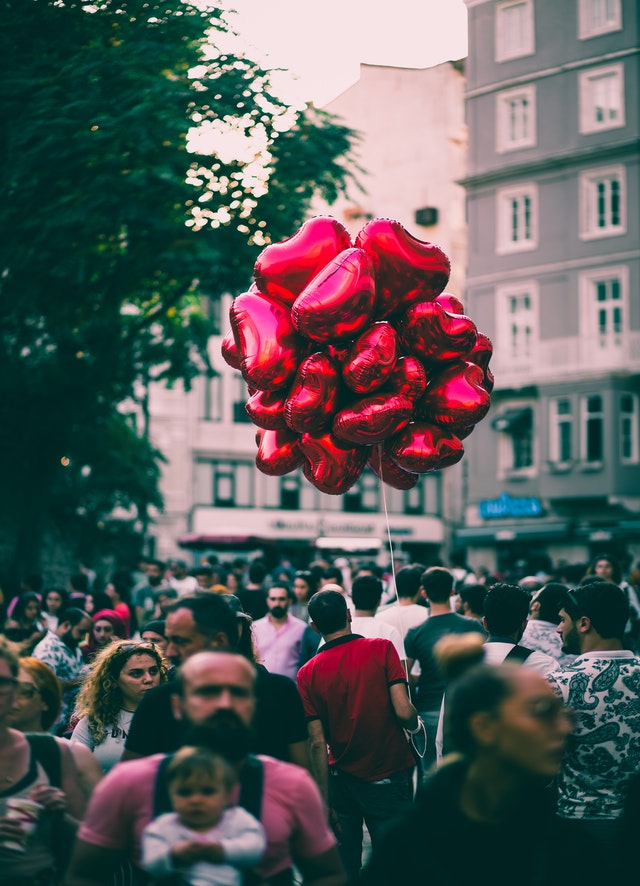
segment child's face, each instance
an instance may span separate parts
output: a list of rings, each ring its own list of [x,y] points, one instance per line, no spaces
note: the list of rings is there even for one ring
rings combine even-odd
[[[175,781],[170,786],[170,795],[174,812],[178,815],[181,823],[193,830],[204,831],[216,825],[219,821],[224,811],[230,804],[230,793],[224,785],[221,778],[215,778],[203,773]]]

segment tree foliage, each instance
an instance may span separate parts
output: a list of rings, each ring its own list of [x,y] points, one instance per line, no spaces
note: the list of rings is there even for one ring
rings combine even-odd
[[[206,10],[179,0],[97,0],[92,4],[66,0],[2,0],[0,156],[0,346],[3,355],[0,387],[0,526],[15,534],[13,569],[35,568],[44,527],[52,519],[77,528],[79,519],[97,521],[117,504],[143,511],[149,503],[160,504],[157,488],[159,454],[128,425],[120,404],[138,396],[151,378],[186,384],[206,367],[206,341],[212,330],[200,298],[246,289],[256,255],[267,242],[291,235],[307,216],[315,194],[332,200],[352,175],[354,134],[332,117],[314,108],[290,109],[273,92],[268,73],[250,59],[223,50],[229,30],[217,6]],[[195,127],[209,138],[190,135]]]

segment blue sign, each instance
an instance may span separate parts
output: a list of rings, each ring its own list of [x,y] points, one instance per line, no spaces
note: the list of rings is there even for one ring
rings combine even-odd
[[[543,514],[542,504],[538,498],[532,497],[513,497],[506,493],[502,493],[497,499],[479,501],[478,506],[479,515],[483,520],[511,517],[537,517]]]

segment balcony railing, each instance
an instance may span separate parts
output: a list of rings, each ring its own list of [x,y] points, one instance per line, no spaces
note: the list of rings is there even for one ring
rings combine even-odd
[[[631,373],[640,372],[640,331],[608,338],[600,337],[572,337],[539,342],[529,353],[515,358],[502,354],[497,344],[491,363],[491,369],[495,377],[495,388],[517,387],[539,382],[570,377],[578,378],[601,373],[627,371]]]

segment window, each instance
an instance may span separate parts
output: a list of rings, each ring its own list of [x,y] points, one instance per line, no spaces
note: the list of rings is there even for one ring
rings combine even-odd
[[[517,188],[502,189],[497,191],[497,254],[502,254],[533,249],[537,247],[538,234],[537,229],[537,189],[535,185],[527,185]]]
[[[247,386],[242,376],[238,373],[234,373],[232,378],[233,392],[232,399],[233,417],[233,421],[237,423],[250,423],[251,420],[246,412],[246,402],[249,396]]]
[[[302,471],[300,469],[281,477],[274,477],[266,475],[261,477],[264,508],[292,510],[313,510],[318,508],[317,497],[318,493],[304,477]]]
[[[498,454],[500,472],[502,476],[517,474],[532,475],[534,466],[534,433],[533,410],[530,406],[512,406],[499,415],[492,423],[492,427],[500,433],[500,440]]]
[[[639,444],[640,428],[640,420],[639,397],[635,394],[623,393],[620,398],[619,417],[620,457],[621,462],[627,464],[636,464],[640,459],[640,448]]]
[[[499,320],[499,333],[500,350],[508,364],[529,364],[535,355],[538,336],[537,288],[532,282],[525,283],[519,288],[507,288],[498,290]]]
[[[425,492],[423,484],[425,478],[421,478],[417,485],[411,489],[404,492],[404,513],[408,515],[416,515],[425,513]]]
[[[233,507],[252,507],[254,503],[253,479],[255,472],[255,467],[253,463],[228,460],[209,460],[201,459],[196,462],[195,469],[195,500],[197,504],[202,504],[228,508]]]
[[[581,461],[587,465],[601,464],[603,460],[603,410],[602,397],[598,395],[591,395],[581,398]]]
[[[571,462],[573,458],[573,409],[571,400],[564,398],[559,398],[550,401],[550,429],[549,452],[550,461],[555,464],[566,464]]]
[[[580,176],[580,237],[586,239],[621,234],[626,231],[626,187],[625,170],[623,165],[604,169],[588,171]]]
[[[521,148],[530,147],[536,145],[536,94],[534,85],[501,92],[496,97],[497,108],[496,112],[497,124],[497,152],[504,152]]]
[[[533,0],[509,0],[509,2],[501,2],[496,7],[496,31],[495,35],[496,47],[495,57],[497,62],[501,62],[516,58],[533,54],[535,50],[534,29]]]
[[[582,331],[590,361],[597,361],[598,354],[622,353],[626,340],[628,320],[628,271],[623,266],[598,270],[583,274],[581,280],[582,291],[581,318]]]
[[[580,117],[580,133],[587,134],[624,126],[625,122],[624,107],[624,92],[623,69],[622,63],[608,66],[603,66],[583,72],[579,75]]]
[[[222,420],[222,380],[220,375],[211,376],[203,375],[201,381],[200,418],[205,421],[213,421],[217,422]]]
[[[345,512],[377,512],[379,508],[379,496],[380,480],[376,475],[367,470],[363,473],[355,484],[342,496],[343,502],[343,507]]]
[[[579,39],[586,39],[616,30],[620,30],[622,26],[621,7],[620,0],[579,0],[578,13],[579,24],[578,33]]]

